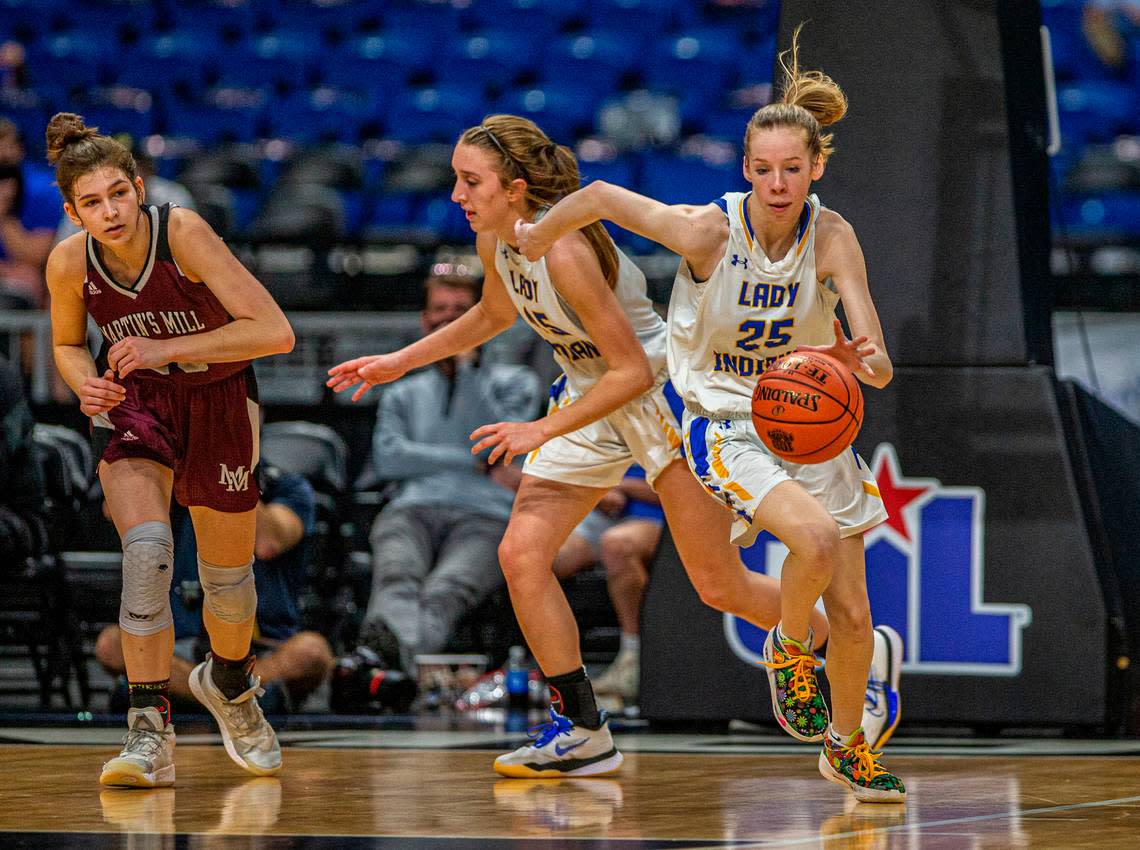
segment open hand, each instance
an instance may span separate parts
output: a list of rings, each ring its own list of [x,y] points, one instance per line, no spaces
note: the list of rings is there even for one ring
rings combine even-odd
[[[871,378],[875,378],[875,372],[865,359],[876,353],[876,348],[872,345],[868,345],[868,336],[859,336],[852,340],[846,339],[839,319],[834,319],[835,342],[828,346],[799,346],[796,351],[811,351],[830,356],[843,364],[854,374],[862,373]]]
[[[530,422],[503,422],[481,426],[470,435],[470,439],[477,441],[471,450],[473,454],[479,454],[489,448],[493,449],[487,459],[487,465],[494,465],[501,457],[505,463],[510,463],[514,457],[530,452],[546,442],[546,438],[542,431],[542,419]]]
[[[343,362],[327,370],[330,377],[326,384],[338,393],[359,385],[351,398],[354,403],[361,398],[374,386],[394,381],[406,374],[407,369],[398,362],[395,353],[389,354],[364,356]]]

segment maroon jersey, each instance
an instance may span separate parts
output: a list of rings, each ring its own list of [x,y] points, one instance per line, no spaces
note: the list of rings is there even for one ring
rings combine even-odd
[[[234,320],[204,283],[192,282],[183,275],[173,257],[168,243],[167,224],[172,204],[160,206],[144,205],[142,209],[150,224],[150,244],[146,262],[139,277],[128,286],[115,280],[107,271],[100,258],[100,246],[89,234],[86,238],[86,277],[84,285],[85,308],[99,327],[106,342],[103,349],[128,336],[162,339],[211,331]],[[242,371],[250,364],[249,360],[221,363],[173,363],[157,369],[141,369],[130,374],[144,380],[160,380],[186,386],[212,383]]]

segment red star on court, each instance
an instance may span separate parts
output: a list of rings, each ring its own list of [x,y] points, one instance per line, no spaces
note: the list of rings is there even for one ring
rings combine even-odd
[[[898,469],[898,463],[893,451],[882,451],[875,454],[873,471],[884,505],[889,515],[886,524],[890,526],[908,543],[913,541],[903,510],[906,506],[920,497],[930,490],[932,485],[923,481],[922,486],[907,486],[902,482],[911,481],[902,476]]]

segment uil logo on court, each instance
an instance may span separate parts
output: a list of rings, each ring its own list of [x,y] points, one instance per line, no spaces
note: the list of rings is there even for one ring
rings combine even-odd
[[[226,486],[227,492],[244,491],[248,489],[249,483],[249,471],[242,465],[231,471],[224,463],[220,463],[220,477],[218,483]]]
[[[904,477],[893,445],[881,443],[874,452],[871,465],[890,519],[864,534],[868,590],[874,623],[892,626],[905,640],[904,672],[960,675],[1015,676],[1022,669],[1022,632],[1032,622],[1032,611],[1028,604],[985,602],[985,492],[977,486],[946,486],[936,479]],[[726,638],[735,655],[750,663],[760,662],[765,631],[726,613],[724,620]],[[778,577],[788,549],[765,531],[741,556],[751,570]]]

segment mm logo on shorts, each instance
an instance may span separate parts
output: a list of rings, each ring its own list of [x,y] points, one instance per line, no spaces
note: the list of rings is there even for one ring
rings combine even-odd
[[[1032,610],[1027,604],[984,602],[985,568],[985,492],[979,487],[945,486],[937,479],[904,477],[893,444],[880,444],[870,464],[890,518],[864,535],[868,590],[874,623],[889,625],[905,638],[904,671],[915,673],[994,676],[1016,676],[1022,669],[1022,633],[1032,620]],[[727,613],[724,619],[726,638],[735,655],[752,664],[760,660],[765,631]],[[751,570],[778,577],[788,549],[765,531],[741,556]]]
[[[227,492],[246,491],[249,485],[249,471],[242,465],[231,471],[224,463],[220,463],[220,477],[218,483],[225,486]]]

